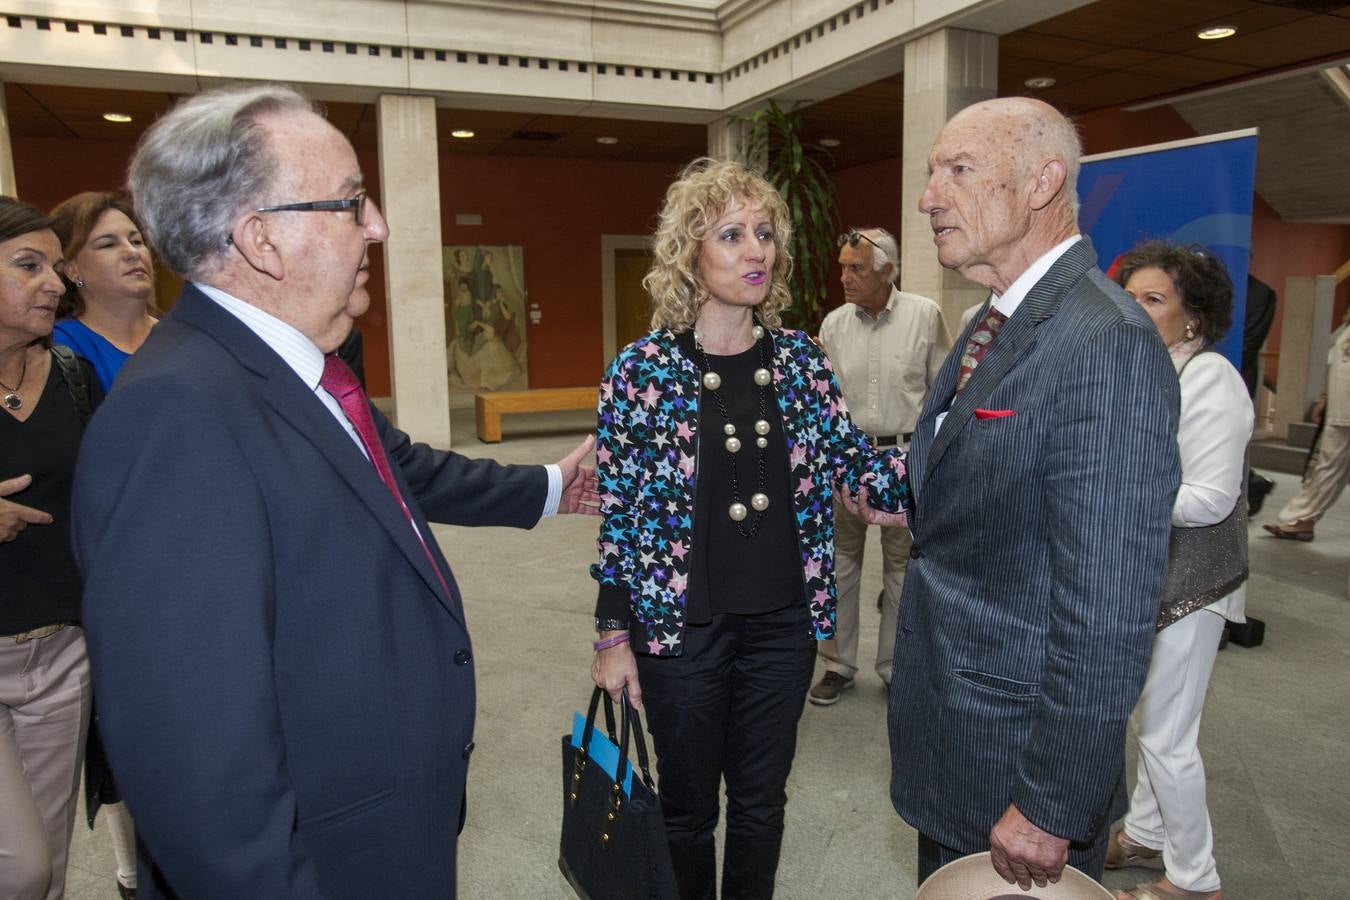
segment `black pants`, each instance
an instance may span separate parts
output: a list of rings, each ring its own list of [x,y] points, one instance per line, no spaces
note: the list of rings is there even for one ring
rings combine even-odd
[[[772,897],[783,832],[785,787],[795,752],[797,728],[812,675],[815,651],[805,606],[796,604],[789,608],[755,616],[727,614],[714,616],[711,624],[686,626],[683,656],[662,658],[639,655],[637,659],[647,721],[658,757],[659,789],[676,876],[683,900],[710,900],[717,897],[715,831],[719,815],[719,786],[726,780],[727,820],[722,886],[723,900],[755,900]]]
[[[1099,882],[1102,878],[1109,841],[1109,827],[1107,827],[1089,844],[1075,842],[1070,844],[1068,852],[1068,863]],[[920,885],[939,868],[968,854],[942,845],[921,832],[918,836],[918,881]]]

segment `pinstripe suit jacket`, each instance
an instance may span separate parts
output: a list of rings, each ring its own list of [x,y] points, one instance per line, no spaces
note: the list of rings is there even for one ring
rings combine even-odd
[[[1089,840],[1124,810],[1124,727],[1146,676],[1166,564],[1170,513],[1179,480],[1176,428],[1179,399],[1175,370],[1148,315],[1097,269],[1091,244],[1084,239],[1070,248],[1024,298],[960,394],[953,397],[961,353],[949,354],[920,416],[908,463],[916,507],[909,517],[915,540],[901,604],[889,713],[893,804],[907,821],[941,844],[970,853],[987,849],[989,831],[1011,802],[1040,828],[1075,841]],[[1004,418],[975,415],[984,409],[1013,410]],[[949,414],[935,434],[936,418],[950,404]]]

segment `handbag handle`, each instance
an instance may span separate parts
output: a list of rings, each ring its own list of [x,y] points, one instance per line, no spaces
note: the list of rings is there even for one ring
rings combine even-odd
[[[635,741],[639,769],[644,783],[649,788],[654,788],[654,782],[649,769],[649,757],[640,714],[638,710],[632,706],[625,687],[621,697],[622,713],[624,717],[625,730],[627,730],[627,723],[631,719]],[[623,754],[626,760],[626,741],[620,741],[623,745]]]
[[[622,786],[629,764],[630,733],[636,748],[639,771],[646,786],[654,789],[654,781],[650,772],[650,761],[640,714],[632,705],[625,687],[621,697],[620,735],[615,736],[613,702],[605,690],[598,686],[594,690],[588,708],[580,750],[582,759],[589,757],[589,746],[597,712],[603,700],[607,728],[610,739],[619,747],[619,759],[616,766],[615,783]]]

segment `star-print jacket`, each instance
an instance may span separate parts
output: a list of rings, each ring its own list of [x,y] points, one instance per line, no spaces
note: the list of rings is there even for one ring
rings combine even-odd
[[[701,380],[697,365],[679,350],[674,332],[659,329],[628,346],[610,364],[601,383],[598,407],[597,468],[603,517],[598,542],[599,560],[590,572],[601,584],[628,590],[631,600],[630,630],[635,651],[668,657],[681,654],[693,524]],[[864,433],[854,428],[831,367],[823,351],[803,332],[781,329],[774,332],[773,376],[789,457],[789,469],[805,590],[817,639],[833,637],[836,595],[833,553],[833,481],[836,477],[855,492],[865,484],[875,505],[890,512],[908,508],[910,495],[901,450],[872,451]]]

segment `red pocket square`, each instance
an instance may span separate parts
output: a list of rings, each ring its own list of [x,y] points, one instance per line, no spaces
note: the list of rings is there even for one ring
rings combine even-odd
[[[976,418],[981,420],[1003,418],[1015,415],[1015,410],[1003,410],[981,409],[977,408],[974,412]]]

